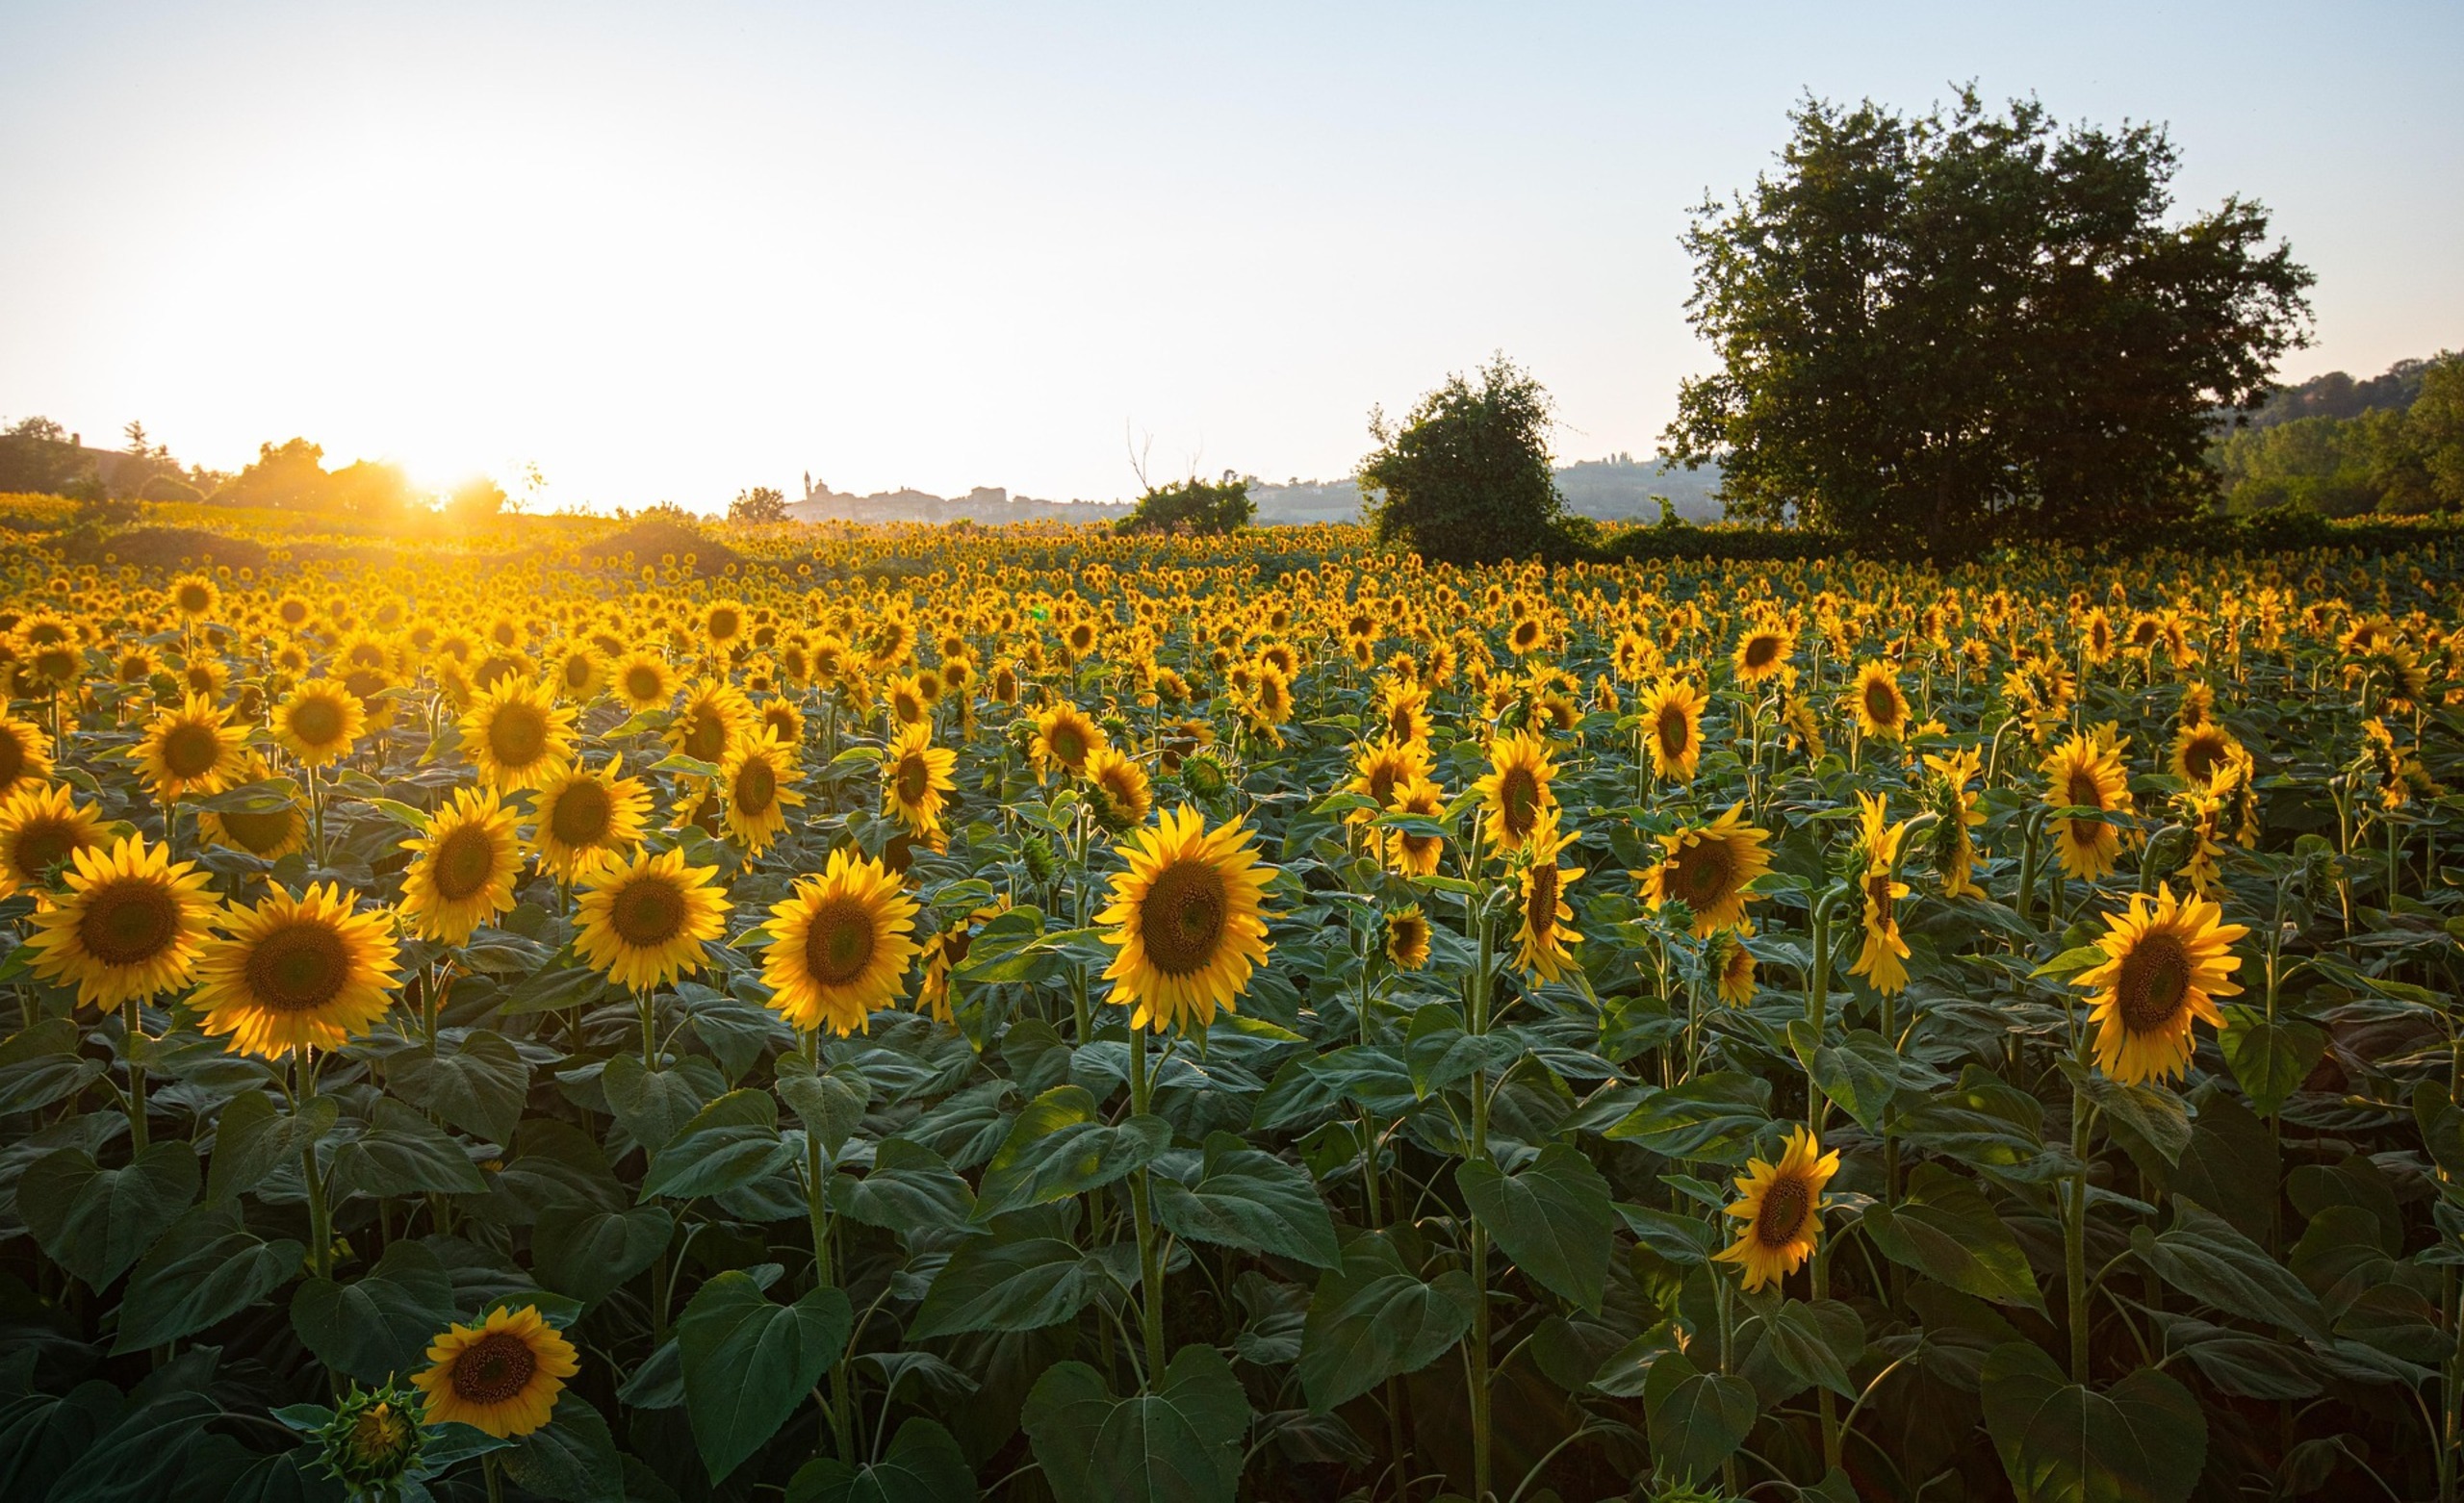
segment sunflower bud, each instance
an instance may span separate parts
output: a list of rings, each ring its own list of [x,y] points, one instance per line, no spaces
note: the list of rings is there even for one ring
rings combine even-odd
[[[1060,863],[1047,839],[1040,833],[1031,833],[1025,840],[1021,853],[1027,874],[1032,884],[1040,888],[1051,886],[1061,876]]]
[[[321,1447],[320,1464],[355,1496],[392,1497],[399,1481],[418,1464],[424,1439],[418,1416],[422,1400],[417,1390],[389,1382],[373,1392],[364,1391],[354,1383],[350,1392],[315,1438]]]
[[[1183,759],[1180,771],[1181,781],[1191,794],[1202,802],[1210,802],[1222,796],[1229,786],[1229,773],[1211,750],[1200,749]]]

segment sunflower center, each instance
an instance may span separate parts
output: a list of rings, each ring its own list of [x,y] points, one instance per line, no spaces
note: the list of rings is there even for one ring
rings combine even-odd
[[[1780,639],[1774,635],[1757,635],[1748,640],[1744,656],[1745,666],[1749,669],[1759,669],[1767,667],[1777,658],[1780,648]]]
[[[717,759],[726,751],[726,729],[723,720],[706,710],[695,710],[689,719],[683,741],[683,749],[686,754],[700,760],[708,761]]]
[[[221,759],[222,742],[211,727],[193,723],[185,723],[171,727],[162,743],[162,755],[166,767],[175,777],[198,778],[212,771]]]
[[[819,984],[835,987],[851,984],[863,975],[877,948],[872,915],[858,899],[843,896],[829,900],[817,908],[808,925],[803,953],[808,973]]]
[[[1528,768],[1517,767],[1506,770],[1498,786],[1503,828],[1518,839],[1529,833],[1537,823],[1539,784]]]
[[[901,760],[896,777],[896,791],[900,802],[911,806],[919,805],[930,792],[930,768],[921,755],[910,755]]]
[[[458,902],[483,891],[497,872],[497,855],[495,842],[485,828],[466,824],[453,828],[435,850],[431,859],[431,875],[439,896],[448,902]]]
[[[1897,718],[1897,698],[1894,690],[1886,680],[1876,679],[1866,686],[1863,697],[1865,709],[1870,719],[1879,726],[1895,725]]]
[[[708,620],[708,633],[715,640],[723,642],[732,639],[741,629],[741,620],[733,609],[720,608],[712,611]]]
[[[2066,791],[2069,802],[2076,807],[2103,808],[2103,796],[2100,784],[2092,772],[2083,769],[2073,771],[2069,777]]]
[[[1154,879],[1139,908],[1140,935],[1150,961],[1165,975],[1177,978],[1201,970],[1216,957],[1224,929],[1228,897],[1222,874],[1207,861],[1186,858],[1168,867]]]
[[[250,950],[244,964],[244,977],[250,990],[264,1007],[281,1013],[311,1012],[325,1006],[341,993],[349,976],[349,956],[343,937],[330,924],[301,920],[289,923],[263,935]]]
[[[190,585],[181,587],[177,597],[177,604],[182,611],[192,615],[200,614],[210,608],[212,601],[211,593],[202,586]]]
[[[464,1349],[455,1359],[449,1381],[455,1396],[466,1403],[491,1405],[506,1402],[521,1395],[538,1370],[537,1356],[521,1337],[500,1330],[487,1335]]]
[[[1558,871],[1552,864],[1540,864],[1530,870],[1530,883],[1526,907],[1526,922],[1534,938],[1547,939],[1553,932],[1559,892]]]
[[[359,670],[345,676],[344,687],[364,701],[372,700],[387,686],[384,675],[378,670],[370,668]]]
[[[498,762],[509,768],[524,768],[535,763],[545,754],[548,739],[548,720],[536,706],[517,701],[502,705],[488,727],[488,741],[491,752]]]
[[[180,906],[174,894],[163,882],[141,879],[121,879],[90,890],[78,923],[79,940],[88,953],[106,965],[123,967],[139,965],[154,959],[172,944],[179,931]]]
[[[1064,764],[1074,767],[1083,761],[1088,748],[1084,737],[1075,726],[1064,725],[1056,727],[1049,742],[1055,754]]]
[[[2127,1029],[2136,1033],[2148,1033],[2165,1028],[2177,1017],[2188,995],[2191,977],[2191,956],[2180,939],[2167,931],[2153,930],[2143,933],[2122,959],[2116,987],[2119,1013]]]
[[[24,879],[38,879],[82,845],[76,827],[64,821],[46,819],[29,823],[19,828],[8,865]]]
[[[626,681],[628,694],[635,701],[649,701],[656,698],[661,687],[661,677],[655,670],[647,666],[637,666],[628,673]]]
[[[1766,1185],[1754,1224],[1754,1236],[1759,1246],[1768,1249],[1782,1248],[1795,1240],[1810,1207],[1810,1192],[1804,1181],[1791,1177],[1783,1177]]]
[[[0,792],[13,787],[25,772],[28,761],[27,748],[14,730],[0,729]]]
[[[684,929],[687,915],[683,894],[670,879],[656,875],[641,877],[616,892],[610,909],[611,924],[619,939],[634,949],[652,949],[668,943]]]
[[[590,679],[592,669],[591,660],[586,656],[578,654],[565,659],[564,682],[569,689],[578,690],[586,686]]]
[[[1688,847],[1677,855],[1677,885],[1680,897],[1698,909],[1708,909],[1725,901],[1730,895],[1734,874],[1734,861],[1727,844],[1717,840],[1702,840]]]
[[[549,814],[549,828],[556,839],[572,847],[590,847],[599,844],[607,830],[613,812],[612,801],[605,787],[595,779],[586,778],[572,783],[560,793]]]
[[[320,697],[304,701],[292,708],[288,718],[291,730],[301,741],[311,746],[323,746],[339,738],[342,731],[344,718],[341,706],[330,699]]]
[[[2222,760],[2223,749],[2220,741],[2208,736],[2197,736],[2186,746],[2184,760],[2186,768],[2193,777],[2203,782],[2209,779]]]
[[[1368,777],[1368,796],[1382,808],[1390,802],[1398,773],[1397,769],[1387,764],[1380,764],[1372,768]]]
[[[291,831],[292,811],[284,810],[270,813],[224,812],[217,816],[225,834],[250,853],[263,855],[284,843]]]
[[[737,773],[732,789],[737,811],[748,816],[757,816],[767,812],[776,801],[776,772],[765,759],[757,756],[747,760]]]
[[[1672,758],[1681,756],[1690,745],[1691,733],[1687,719],[1682,710],[1672,705],[1659,710],[1655,733],[1665,756]]]

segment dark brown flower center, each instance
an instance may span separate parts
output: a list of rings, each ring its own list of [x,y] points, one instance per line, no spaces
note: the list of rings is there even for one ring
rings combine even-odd
[[[1087,753],[1087,744],[1084,735],[1075,725],[1065,722],[1056,726],[1048,739],[1053,753],[1062,763],[1074,769],[1083,762]]]
[[[610,909],[611,924],[621,942],[637,949],[654,949],[675,938],[686,927],[687,907],[684,896],[673,879],[661,874],[634,878],[615,893]]]
[[[1714,908],[1732,896],[1735,871],[1735,859],[1725,840],[1707,837],[1687,847],[1677,854],[1676,894],[1699,910]]]
[[[2182,941],[2170,932],[2155,930],[2141,933],[2121,961],[2116,986],[2119,1013],[2126,1028],[2136,1033],[2153,1032],[2167,1027],[2178,1016],[2188,995],[2191,977],[2191,955]]]
[[[1518,766],[1506,770],[1499,781],[1499,800],[1503,828],[1516,840],[1525,837],[1536,827],[1540,788],[1536,777],[1527,767]]]
[[[711,610],[708,620],[708,633],[714,641],[723,642],[731,640],[740,632],[742,624],[740,616],[733,609],[722,607]]]
[[[291,708],[288,717],[289,727],[298,740],[311,747],[322,747],[338,739],[343,730],[344,715],[342,706],[331,699],[321,696],[304,700]]]
[[[526,1340],[511,1332],[498,1331],[482,1337],[455,1357],[449,1380],[455,1397],[467,1403],[491,1406],[521,1396],[538,1370],[537,1357]]]
[[[1864,692],[1864,705],[1868,716],[1877,726],[1886,726],[1896,725],[1898,718],[1898,701],[1895,689],[1886,680],[1878,678],[1868,682]]]
[[[736,810],[743,815],[757,817],[768,812],[775,802],[777,784],[775,770],[765,758],[757,756],[747,760],[738,771],[732,785],[732,795]]]
[[[461,901],[481,892],[497,873],[497,845],[484,828],[467,823],[453,828],[434,850],[430,861],[430,874],[439,896],[449,902]]]
[[[1526,923],[1535,939],[1545,941],[1553,935],[1559,892],[1559,879],[1557,871],[1553,864],[1543,863],[1531,867],[1526,905]]]
[[[164,764],[174,777],[185,779],[199,778],[212,772],[222,758],[223,744],[213,727],[191,722],[174,726],[161,743]]]
[[[200,614],[209,609],[212,603],[212,594],[206,586],[192,584],[180,587],[177,596],[177,606],[185,613],[192,615]]]
[[[547,750],[549,729],[547,717],[536,706],[515,701],[500,706],[489,725],[487,738],[491,753],[500,765],[512,769],[527,768],[541,759]]]
[[[613,802],[605,786],[594,778],[584,778],[568,785],[559,793],[549,813],[549,827],[554,837],[570,847],[595,847],[604,838],[612,819]]]
[[[55,865],[66,859],[76,850],[90,843],[80,836],[80,827],[61,819],[46,817],[28,822],[18,829],[8,856],[9,868],[25,880],[38,880]]]
[[[179,931],[180,907],[175,896],[162,880],[140,878],[120,878],[89,890],[77,926],[79,939],[86,952],[104,964],[116,967],[136,966],[157,958],[174,943]]]
[[[1767,1185],[1753,1228],[1756,1240],[1763,1248],[1777,1250],[1795,1240],[1810,1209],[1811,1197],[1810,1187],[1802,1179],[1784,1176]]]
[[[1138,908],[1139,934],[1151,963],[1168,977],[1183,977],[1203,969],[1217,956],[1225,926],[1228,894],[1223,875],[1205,860],[1185,858],[1166,868],[1153,880]]]
[[[922,754],[910,754],[902,759],[897,770],[896,790],[900,802],[911,806],[920,805],[930,791],[930,768]]]
[[[2224,755],[2224,746],[2220,738],[2204,733],[2193,737],[2186,745],[2184,759],[2186,769],[2193,778],[2205,782],[2222,762]]]
[[[270,813],[226,812],[217,815],[224,833],[243,848],[257,855],[265,855],[287,842],[292,834],[294,812],[288,809]]]
[[[0,728],[0,794],[12,789],[25,773],[29,764],[29,748],[21,738],[21,733],[12,728]]]
[[[626,681],[628,695],[633,700],[647,701],[657,698],[662,687],[662,677],[654,668],[643,664],[629,671]]]
[[[681,748],[687,755],[703,761],[716,760],[725,752],[727,745],[727,729],[724,720],[711,709],[697,708],[689,712]]]
[[[804,945],[804,959],[808,974],[817,984],[835,987],[850,984],[863,975],[873,956],[877,943],[872,916],[857,899],[841,896],[822,904],[812,915]]]
[[[1748,639],[1744,655],[1745,666],[1750,670],[1758,670],[1769,666],[1779,656],[1782,640],[1775,634],[1764,633],[1753,636]]]
[[[1673,704],[1659,710],[1656,726],[1656,735],[1663,755],[1672,760],[1681,757],[1691,745],[1691,727],[1685,712]]]
[[[349,977],[349,955],[342,936],[329,922],[303,918],[291,921],[264,934],[249,950],[244,967],[244,978],[256,1002],[270,1010],[286,1013],[312,1011],[326,1005],[342,992]]]

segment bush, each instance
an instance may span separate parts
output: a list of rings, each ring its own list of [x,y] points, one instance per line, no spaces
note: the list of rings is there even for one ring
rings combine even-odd
[[[1379,542],[1400,542],[1432,562],[1467,565],[1515,558],[1560,556],[1582,550],[1583,536],[1567,528],[1547,443],[1553,404],[1537,381],[1501,355],[1479,370],[1477,388],[1458,373],[1421,399],[1401,426],[1389,425],[1382,413],[1373,412],[1371,428],[1381,446],[1362,462],[1357,475],[1366,509]]]
[[[1222,535],[1248,524],[1255,515],[1255,504],[1248,495],[1249,480],[1226,470],[1219,482],[1206,482],[1194,476],[1160,488],[1149,487],[1140,498],[1133,513],[1113,524],[1121,535],[1159,532]]]

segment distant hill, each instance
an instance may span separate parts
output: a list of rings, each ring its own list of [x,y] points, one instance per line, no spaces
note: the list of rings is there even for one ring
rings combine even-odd
[[[1667,496],[1681,516],[1691,522],[1717,521],[1722,510],[1712,496],[1720,477],[1716,466],[1693,471],[1620,453],[1602,460],[1580,461],[1554,470],[1557,484],[1573,513],[1604,521],[1656,521],[1659,512],[1653,496]],[[1250,490],[1260,523],[1295,523],[1357,520],[1361,497],[1349,477],[1332,482],[1303,481],[1253,484]]]
[[[2399,360],[2380,375],[2357,381],[2346,371],[2333,371],[2289,387],[2278,387],[2262,406],[2247,416],[2247,427],[2266,428],[2307,418],[2353,419],[2372,411],[2409,409],[2419,395],[2424,375],[2432,362],[2421,359]]]
[[[1109,522],[1128,515],[1133,507],[1125,503],[1047,500],[1012,496],[1002,487],[975,487],[963,497],[944,497],[910,488],[860,495],[834,491],[806,474],[802,498],[787,503],[786,512],[791,519],[808,522],[843,521],[868,522],[919,522],[943,523],[963,521],[984,524],[1034,521]]]

